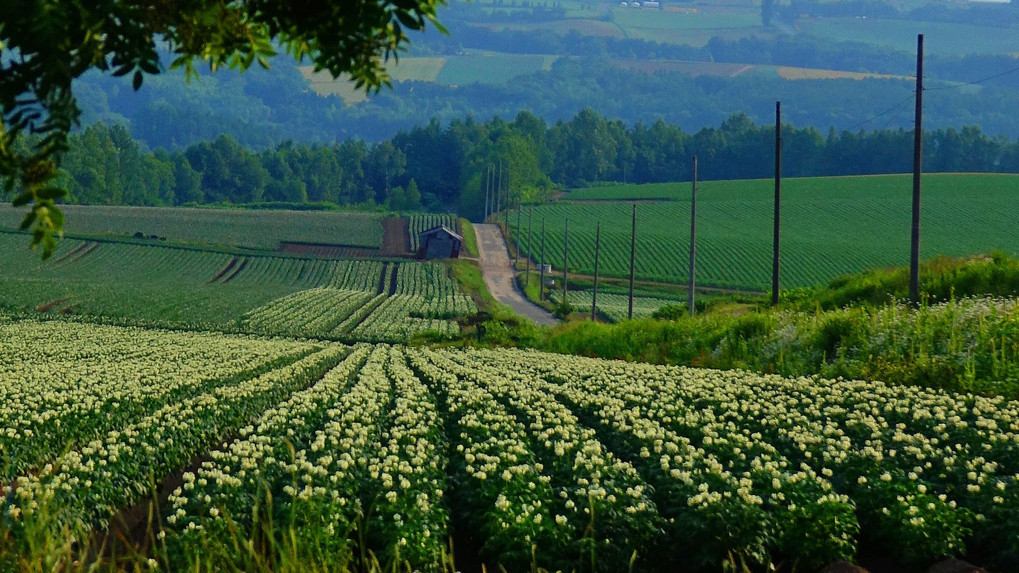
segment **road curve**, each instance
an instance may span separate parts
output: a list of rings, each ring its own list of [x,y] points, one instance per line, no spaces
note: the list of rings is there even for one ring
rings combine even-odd
[[[546,310],[528,301],[517,286],[507,247],[503,235],[495,224],[475,224],[481,270],[487,287],[496,300],[511,307],[516,313],[528,318],[540,325],[554,325],[559,322]]]

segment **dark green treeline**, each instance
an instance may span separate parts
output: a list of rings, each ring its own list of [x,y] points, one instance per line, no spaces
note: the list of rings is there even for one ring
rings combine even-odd
[[[706,180],[762,178],[772,175],[774,126],[755,125],[745,114],[735,114],[718,127],[688,133],[661,121],[629,127],[585,109],[568,121],[550,125],[530,112],[520,112],[511,122],[496,118],[483,123],[464,118],[441,126],[438,121],[397,134],[390,140],[371,145],[359,140],[310,145],[288,142],[260,152],[245,148],[227,134],[174,152],[145,150],[122,125],[95,124],[75,134],[62,163],[63,183],[70,191],[69,202],[110,205],[161,205],[274,203],[294,207],[379,206],[398,211],[454,211],[477,220],[483,211],[487,167],[503,161],[503,186],[511,189],[512,200],[541,201],[549,199],[554,189],[607,181],[642,183],[689,180],[691,156],[699,156],[699,177]],[[911,164],[911,132],[902,129],[852,132],[783,127],[783,170],[786,177],[899,173],[909,171]],[[1019,172],[1019,141],[988,137],[975,127],[929,131],[925,137],[924,169],[933,172]]]

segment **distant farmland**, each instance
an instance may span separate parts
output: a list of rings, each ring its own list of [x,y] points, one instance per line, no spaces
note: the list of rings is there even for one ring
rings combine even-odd
[[[782,287],[807,286],[825,282],[839,275],[875,267],[902,265],[908,263],[911,183],[908,175],[787,179],[783,181]],[[672,199],[639,203],[636,273],[641,279],[674,282],[687,281],[690,208],[690,183],[604,187],[572,191],[564,201],[534,209],[535,230],[546,221],[546,260],[561,269],[563,257],[563,232],[566,219],[570,220],[569,265],[571,272],[593,274],[595,225],[601,221],[603,246],[600,271],[606,276],[622,277],[628,275],[631,204],[624,199]],[[698,188],[698,279],[701,284],[763,290],[771,283],[773,185],[771,180],[702,182]],[[1019,238],[1014,229],[1019,216],[1019,175],[932,174],[924,177],[922,256],[928,259],[940,254],[962,256],[998,249],[1019,255]],[[530,251],[537,260],[539,244],[535,233]],[[525,235],[521,248],[528,251]]]
[[[491,53],[485,52],[443,57],[401,57],[399,63],[388,69],[393,82],[420,81],[436,83],[443,85],[464,85],[473,83],[492,84],[503,84],[516,77],[540,71],[548,71],[559,56],[519,54]],[[313,91],[322,95],[338,95],[349,105],[366,100],[363,90],[357,90],[348,78],[333,79],[327,72],[314,72],[311,67],[302,67],[301,71]]]
[[[382,214],[339,212],[139,207],[118,207],[68,205],[60,207],[66,214],[65,232],[73,235],[129,237],[139,233],[146,237],[155,236],[174,242],[211,245],[227,245],[259,249],[276,250],[282,241],[338,245],[378,249],[382,246]],[[26,210],[0,206],[0,226],[16,230]]]

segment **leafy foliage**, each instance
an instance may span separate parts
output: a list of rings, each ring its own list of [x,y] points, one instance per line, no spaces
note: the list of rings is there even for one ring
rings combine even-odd
[[[348,73],[359,85],[373,90],[389,82],[383,66],[409,40],[405,30],[422,30],[429,21],[435,23],[435,10],[442,0],[418,0],[396,3],[375,0],[322,2],[311,5],[266,1],[235,3],[200,0],[172,3],[139,0],[90,3],[30,3],[4,12],[0,25],[0,114],[0,174],[9,193],[18,188],[15,204],[32,206],[22,225],[33,229],[32,245],[42,245],[44,259],[52,254],[64,220],[53,202],[64,193],[52,186],[56,161],[67,148],[67,136],[81,114],[73,92],[72,81],[93,69],[119,76],[131,75],[133,89],[140,89],[146,75],[157,75],[162,69],[156,42],[165,45],[173,56],[170,68],[184,68],[190,77],[196,75],[195,58],[203,60],[214,70],[222,66],[243,70],[255,63],[268,68],[268,58],[275,55],[274,42],[298,60],[308,57],[319,70],[328,70],[334,77]],[[23,134],[40,135],[29,150],[15,145]]]

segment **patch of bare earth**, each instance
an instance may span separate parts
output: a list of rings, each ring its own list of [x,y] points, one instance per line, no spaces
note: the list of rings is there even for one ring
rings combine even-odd
[[[409,219],[405,217],[387,217],[382,221],[384,232],[381,253],[382,256],[398,257],[408,255],[410,248],[409,225]]]
[[[319,243],[285,242],[280,242],[279,252],[292,254],[305,255],[326,258],[370,258],[379,256],[380,252],[378,249],[373,249],[333,244]]]

